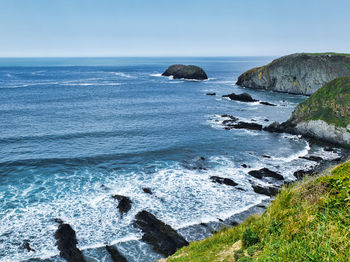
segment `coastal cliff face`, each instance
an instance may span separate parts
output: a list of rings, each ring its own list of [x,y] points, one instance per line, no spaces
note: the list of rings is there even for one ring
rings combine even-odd
[[[333,143],[345,145],[350,145],[350,77],[341,77],[333,80],[326,84],[305,101],[297,106],[292,114],[291,118],[287,121],[288,125],[293,126],[297,133],[307,136],[312,137]]]
[[[350,76],[350,54],[338,54],[332,53],[316,54],[298,53],[279,58],[273,61],[268,65],[251,69],[240,75],[236,84],[243,87],[258,89],[263,89],[296,94],[311,95],[326,83],[338,77],[345,76]]]

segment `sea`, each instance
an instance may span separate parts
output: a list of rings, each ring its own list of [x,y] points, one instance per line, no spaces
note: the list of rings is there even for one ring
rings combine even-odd
[[[121,58],[0,58],[0,261],[64,261],[59,255],[54,234],[58,226],[54,219],[60,219],[72,226],[76,233],[79,248],[90,261],[112,261],[104,247],[113,244],[130,261],[155,261],[161,257],[147,244],[141,241],[142,232],[132,225],[136,214],[142,210],[147,210],[175,229],[188,240],[204,239],[208,234],[184,230],[194,225],[224,220],[263,202],[269,197],[254,192],[251,186],[252,180],[263,185],[268,183],[247,175],[249,171],[266,167],[283,175],[286,181],[294,180],[293,172],[300,169],[311,168],[318,163],[300,157],[312,154],[331,159],[337,157],[337,153],[325,151],[323,147],[312,144],[298,136],[240,129],[225,130],[223,122],[227,113],[243,121],[259,123],[265,126],[275,121],[281,122],[287,120],[298,103],[305,100],[305,96],[247,89],[235,85],[239,75],[248,69],[269,63],[274,57],[150,57]],[[204,81],[186,80],[160,76],[169,65],[178,63],[198,65],[206,71],[209,79]],[[230,100],[221,96],[232,93],[248,92],[255,99],[272,103],[278,106],[268,106],[257,103],[244,103]],[[116,194],[130,197],[133,206],[127,214],[121,215],[118,210],[118,201],[111,197]],[[243,191],[230,186],[211,182],[211,175],[229,178],[236,182]],[[23,243],[29,243],[33,251],[27,251]],[[153,194],[146,194],[142,188],[149,188]],[[213,97],[206,93],[217,93]]]

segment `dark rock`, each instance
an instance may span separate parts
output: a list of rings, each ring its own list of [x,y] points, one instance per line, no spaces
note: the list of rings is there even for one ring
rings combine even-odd
[[[76,234],[75,232],[69,224],[60,224],[54,236],[57,241],[56,242],[57,247],[60,252],[60,256],[65,259],[69,262],[84,262],[85,260],[82,253],[77,247],[77,243]]]
[[[303,156],[299,157],[299,158],[311,161],[319,162],[324,160],[323,159],[322,157],[314,156]]]
[[[293,175],[299,180],[305,177],[306,176],[311,176],[315,174],[315,171],[313,170],[297,170],[299,171],[295,171]]]
[[[264,131],[273,132],[283,132],[281,125],[280,126],[279,122],[276,122],[276,121],[272,123],[268,126],[263,128]]]
[[[216,93],[206,93],[206,95],[211,96],[216,96]]]
[[[237,129],[241,129],[258,130],[262,130],[262,125],[255,123],[239,122],[237,124],[233,125],[233,128]]]
[[[136,219],[133,224],[136,227],[141,229],[143,233],[142,240],[147,243],[151,245],[155,251],[165,256],[169,256],[173,254],[180,248],[189,244],[189,243],[172,228],[168,225],[158,219],[152,214],[144,210],[136,214]]]
[[[233,221],[229,224],[234,227],[239,225],[240,224],[236,221]]]
[[[23,248],[24,248],[29,252],[35,252],[35,250],[31,248],[29,241],[30,240],[24,240],[23,243]]]
[[[270,177],[274,178],[278,180],[284,180],[284,177],[278,173],[270,170],[266,168],[263,168],[259,170],[253,170],[248,172],[248,174],[256,178],[261,179],[265,177]]]
[[[175,80],[176,79],[182,79],[180,78],[189,79],[203,80],[208,79],[208,78],[204,70],[201,68],[197,66],[192,65],[188,65],[176,64],[177,65],[172,65],[168,67],[168,69],[161,75],[166,76],[173,76]]]
[[[247,93],[238,94],[238,95],[234,93],[230,94],[221,96],[223,97],[227,97],[231,100],[233,100],[243,102],[256,102],[259,101],[254,99]]]
[[[249,167],[245,164],[240,165],[244,168],[245,168]]]
[[[106,249],[108,253],[109,253],[111,257],[114,262],[127,262],[126,258],[122,255],[120,253],[116,247],[106,245]]]
[[[326,147],[325,146],[324,151],[329,152],[335,152],[335,149],[330,147]]]
[[[260,105],[261,104],[269,106],[278,106],[276,105],[268,102],[264,102],[260,101]]]
[[[232,180],[227,178],[224,178],[216,176],[212,176],[209,178],[213,181],[212,182],[216,183],[223,184],[230,186],[237,186],[238,184]]]
[[[269,122],[269,119],[264,119],[265,122]]]
[[[224,114],[220,116],[224,118],[229,118],[234,120],[235,118],[237,121],[237,118],[232,116],[232,115],[227,114]]]
[[[236,121],[237,123],[238,118],[234,118],[234,119],[225,120],[221,123],[224,125],[231,125],[235,123]]]
[[[118,208],[121,214],[127,213],[131,208],[132,201],[131,201],[129,197],[124,196],[120,195],[115,195],[111,197],[119,201]]]
[[[272,156],[266,155],[262,155],[262,157],[270,159],[271,157]]]
[[[144,193],[149,194],[153,194],[150,188],[143,188]]]
[[[274,196],[279,192],[279,188],[271,186],[264,186],[256,185],[252,185],[254,192],[260,194],[266,195],[272,197],[270,196]]]

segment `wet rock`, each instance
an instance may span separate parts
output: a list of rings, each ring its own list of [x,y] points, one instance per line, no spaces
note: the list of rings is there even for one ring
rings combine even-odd
[[[274,196],[279,192],[279,188],[272,186],[264,186],[256,185],[252,185],[253,189],[255,193],[261,194],[272,197],[273,196]]]
[[[337,151],[333,148],[329,147],[325,147],[324,150],[324,151],[329,152],[335,152]]]
[[[31,248],[29,240],[24,240],[23,243],[23,245],[22,245],[24,249],[25,249],[29,252],[35,252],[35,250]]]
[[[223,178],[218,176],[211,176],[210,178],[212,182],[216,183],[223,184],[230,186],[237,186],[238,184],[232,180],[227,178]]]
[[[155,217],[155,216],[147,211],[143,210],[136,215],[135,220],[133,224],[136,227],[141,229],[143,233],[142,240],[147,243],[151,245],[155,251],[165,256],[169,256],[173,254],[180,248],[189,244],[189,243],[172,228],[171,227]]]
[[[63,220],[59,219],[60,218],[55,218],[54,221],[55,222],[59,224],[63,224]]]
[[[231,100],[232,100],[243,102],[256,102],[259,100],[254,99],[247,93],[238,94],[238,95],[234,93],[230,94],[221,96],[223,97],[227,97]]]
[[[235,123],[236,121],[237,123],[238,118],[234,118],[234,119],[225,120],[221,123],[224,125],[231,125]]]
[[[111,257],[114,262],[127,262],[126,258],[121,254],[120,253],[117,248],[118,247],[110,246],[106,245],[106,249],[108,253],[109,253]]]
[[[269,119],[264,119],[265,122],[269,122]]]
[[[241,129],[256,130],[262,130],[262,125],[255,123],[241,122],[236,123],[238,124],[233,125],[233,128],[237,129]]]
[[[78,242],[76,238],[76,234],[75,232],[69,224],[60,224],[54,236],[57,241],[56,242],[57,247],[60,252],[60,256],[65,259],[69,262],[85,262],[85,260],[81,251],[77,248],[77,244]]]
[[[315,174],[315,172],[312,168],[311,170],[299,170],[294,172],[293,175],[295,177],[299,180],[305,177],[306,176],[311,176]]]
[[[276,105],[268,102],[264,102],[260,101],[260,105],[261,104],[269,106],[278,106]]]
[[[324,160],[323,159],[322,157],[314,156],[301,156],[303,157],[299,157],[299,158],[311,161],[319,162]]]
[[[276,122],[276,121],[272,123],[268,126],[263,128],[264,131],[273,132],[283,132],[283,130],[280,124],[278,123],[280,122]]]
[[[266,155],[262,155],[262,157],[270,159],[271,157],[272,156]]]
[[[278,173],[274,171],[272,171],[266,168],[263,168],[259,170],[253,170],[248,172],[248,174],[256,178],[261,179],[265,177],[270,177],[274,178],[278,180],[284,180],[284,177]]]
[[[206,93],[206,95],[211,96],[216,96],[216,93]]]
[[[248,168],[248,165],[244,164],[240,165],[244,168]]]
[[[186,79],[190,79],[203,80],[208,79],[207,75],[203,69],[197,66],[192,65],[188,65],[176,64],[177,65],[172,65],[168,67],[168,69],[161,75],[164,76],[173,76],[174,79],[182,79],[180,78]]]
[[[237,118],[232,116],[232,115],[227,114],[224,114],[220,116],[224,118],[236,119],[237,121]]]
[[[150,188],[143,188],[144,193],[149,194],[153,194]]]
[[[127,213],[131,208],[132,201],[131,201],[129,197],[124,196],[120,195],[115,195],[111,197],[119,201],[118,208],[121,214]]]

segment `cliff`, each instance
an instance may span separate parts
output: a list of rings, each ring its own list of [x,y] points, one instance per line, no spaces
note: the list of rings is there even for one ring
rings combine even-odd
[[[257,215],[251,217],[236,227],[226,228],[204,240],[190,243],[190,245],[181,249],[171,257],[167,258],[167,262],[186,261],[212,261],[241,261],[332,261],[342,262],[348,261],[350,252],[350,236],[349,232],[350,218],[350,201],[349,197],[350,185],[350,161],[330,170],[326,171],[318,176],[306,178],[299,182],[284,188],[268,208],[261,216]]]
[[[324,53],[309,53],[298,53],[278,58],[267,65],[249,70],[238,77],[237,85],[244,87],[258,89],[263,89],[296,94],[310,95],[326,83],[338,77],[345,76],[350,76],[350,54]]]
[[[291,118],[286,122],[288,126],[292,126],[295,129],[296,133],[333,143],[345,145],[350,145],[350,77],[340,77],[331,81],[318,90],[306,100],[298,105],[293,112]]]

